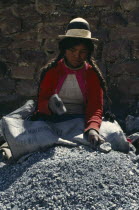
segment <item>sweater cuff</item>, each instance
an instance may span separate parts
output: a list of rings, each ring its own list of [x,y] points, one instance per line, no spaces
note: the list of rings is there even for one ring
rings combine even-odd
[[[91,130],[95,130],[99,135],[99,131],[93,128],[91,128],[89,129],[84,131],[84,134],[87,135],[89,134],[87,133]]]

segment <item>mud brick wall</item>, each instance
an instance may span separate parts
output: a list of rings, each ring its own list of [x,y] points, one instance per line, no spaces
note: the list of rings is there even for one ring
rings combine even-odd
[[[94,55],[106,78],[108,83],[110,95],[113,102],[113,111],[126,114],[132,112],[137,113],[139,108],[139,0],[56,0],[1,0],[0,3],[0,115],[13,110],[28,99],[36,98],[37,92],[37,85],[39,69],[53,57],[57,54],[58,50],[57,43],[59,34],[64,34],[67,23],[73,18],[78,17],[83,17],[90,23],[92,34],[100,40],[96,46],[96,49]]]

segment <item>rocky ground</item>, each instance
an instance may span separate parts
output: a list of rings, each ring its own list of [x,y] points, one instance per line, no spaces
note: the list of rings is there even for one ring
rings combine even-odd
[[[73,210],[82,209],[115,210],[135,210],[139,209],[139,156],[137,156],[132,152],[125,154],[112,151],[106,154],[97,151],[93,151],[91,148],[80,146],[76,148],[70,148],[57,146],[49,149],[44,153],[37,152],[33,154],[26,160],[21,163],[15,163],[9,164],[0,158],[0,209],[11,209],[15,210],[22,209],[51,209]]]

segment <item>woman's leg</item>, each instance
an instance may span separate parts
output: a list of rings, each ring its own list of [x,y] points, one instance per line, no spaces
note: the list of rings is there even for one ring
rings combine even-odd
[[[74,119],[65,121],[57,123],[54,123],[54,129],[55,131],[61,138],[66,139],[72,142],[80,143],[81,144],[90,145],[90,144],[86,139],[84,135],[84,119],[82,118],[76,118]]]

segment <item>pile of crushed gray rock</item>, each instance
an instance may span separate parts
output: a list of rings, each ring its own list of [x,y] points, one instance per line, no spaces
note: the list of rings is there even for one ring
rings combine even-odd
[[[78,209],[106,210],[111,209],[124,210],[137,210],[139,206],[139,156],[137,156],[132,152],[125,154],[120,152],[112,151],[106,154],[98,151],[94,151],[86,146],[81,146],[72,148],[62,147],[61,146],[50,148],[46,151],[41,153],[37,152],[33,154],[21,163],[9,164],[9,165],[4,162],[0,161],[0,209],[11,209],[15,210],[20,209],[61,209],[65,210]]]
[[[127,154],[111,150],[108,154],[101,151],[94,151],[93,149],[86,146],[80,146],[72,148],[60,146],[50,148],[44,152],[36,152],[27,157],[24,161],[20,161],[10,164],[0,156],[0,209],[11,209],[15,210],[22,209],[61,209],[65,210],[78,209],[94,209],[103,210],[108,209],[127,210],[137,210],[139,207],[139,160],[139,156],[134,149]],[[128,138],[136,143],[139,138],[139,118],[137,117],[128,116],[126,119],[126,128],[129,134]],[[3,138],[0,130],[0,141],[2,144]]]

